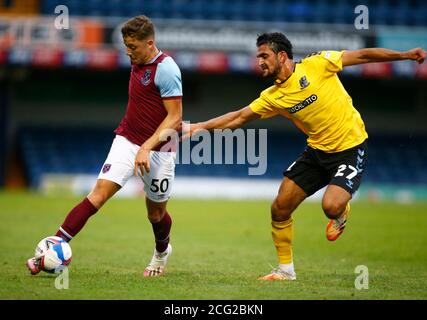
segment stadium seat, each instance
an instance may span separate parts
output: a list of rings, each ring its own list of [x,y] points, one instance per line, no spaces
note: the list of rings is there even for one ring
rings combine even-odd
[[[114,136],[111,128],[105,129],[30,128],[23,128],[20,132],[19,137],[20,147],[29,181],[32,187],[37,187],[44,173],[65,173],[74,174],[83,173],[97,175],[106,156]],[[425,185],[427,181],[427,170],[425,166],[427,162],[427,139],[423,136],[409,138],[405,136],[371,134],[369,140],[369,162],[363,182],[378,184],[402,184]],[[282,173],[303,151],[305,147],[305,138],[301,134],[289,132],[285,133],[288,139],[284,140],[282,132],[269,131],[268,136],[267,172],[261,176],[250,176],[254,179],[262,178],[281,179]],[[176,164],[176,174],[184,176],[204,176],[236,178],[243,178],[248,177],[248,169],[258,165],[240,164],[235,164],[217,165]],[[92,137],[92,141],[97,141],[97,144],[93,144],[86,140],[88,136]],[[236,154],[233,159],[237,159]]]
[[[55,6],[62,4],[68,6],[71,15],[132,16],[143,13],[153,18],[158,18],[224,20],[271,21],[310,23],[338,23],[353,24],[355,16],[354,9],[358,4],[365,4],[369,9],[371,24],[388,25],[410,25],[427,26],[427,10],[424,2],[420,0],[414,0],[410,2],[403,0],[388,1],[384,0],[367,0],[362,2],[355,0],[271,0],[252,0],[248,1],[238,0],[233,1],[219,0],[146,0],[142,1],[133,0],[41,0],[41,14],[53,14]]]
[[[208,12],[206,14],[206,18],[212,20],[226,20],[227,17],[226,14],[228,3],[226,0],[212,0],[211,2],[210,9],[206,11]]]

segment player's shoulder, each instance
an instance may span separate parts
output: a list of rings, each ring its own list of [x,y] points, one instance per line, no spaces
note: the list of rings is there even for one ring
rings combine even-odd
[[[168,74],[180,74],[180,69],[179,67],[172,57],[165,55],[165,56],[162,60],[157,66],[158,72]]]
[[[311,53],[300,59],[297,63],[303,63],[303,64],[318,60],[318,59],[322,59],[325,51],[319,51]]]
[[[267,100],[272,98],[279,89],[279,87],[277,85],[273,85],[265,89],[261,92],[260,97]]]
[[[340,51],[334,50],[322,50],[308,55],[300,61],[302,61],[302,62],[306,61],[307,62],[321,60],[331,60],[336,59],[341,56],[345,50]]]
[[[159,65],[166,66],[170,66],[179,68],[177,64],[173,58],[170,56],[165,54],[164,53],[163,58],[159,63]]]

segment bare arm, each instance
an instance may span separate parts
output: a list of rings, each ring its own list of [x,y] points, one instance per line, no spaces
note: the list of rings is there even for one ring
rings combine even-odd
[[[382,48],[365,48],[365,49],[346,51],[343,53],[342,62],[343,67],[348,66],[367,63],[378,62],[396,61],[403,60],[412,60],[416,61],[420,64],[423,63],[426,57],[426,52],[421,48],[415,48],[405,52],[400,52]]]
[[[135,166],[134,173],[136,176],[139,168],[142,174],[144,168],[148,173],[150,170],[150,163],[149,152],[155,148],[161,142],[161,138],[162,132],[168,132],[164,130],[170,129],[177,130],[181,124],[182,120],[182,101],[179,97],[179,99],[171,99],[163,100],[163,103],[167,112],[167,115],[153,134],[149,139],[144,142],[141,146],[136,156],[135,161]]]
[[[220,129],[224,129],[228,128],[231,129],[238,128],[242,126],[246,123],[253,120],[258,119],[262,116],[254,112],[248,106],[236,111],[230,112],[221,116],[211,119],[207,121],[193,124],[190,125],[190,135],[199,130],[203,129],[207,130]]]

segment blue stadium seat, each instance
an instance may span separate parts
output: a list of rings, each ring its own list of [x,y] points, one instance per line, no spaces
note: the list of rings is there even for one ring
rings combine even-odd
[[[228,1],[224,0],[212,0],[209,9],[206,13],[206,18],[212,20],[226,20],[227,18],[226,12],[228,4]]]
[[[274,21],[309,23],[338,23],[353,24],[355,16],[354,9],[358,4],[365,4],[369,9],[371,24],[392,25],[410,25],[427,26],[427,9],[424,1],[418,0],[407,1],[401,0],[390,1],[386,0],[367,0],[363,1],[351,0],[239,0],[232,1],[222,0],[125,0],[41,0],[41,13],[52,15],[56,6],[62,4],[68,6],[71,15],[87,15],[120,16],[128,17],[140,14],[145,14],[153,18],[163,18],[223,20]]]
[[[328,1],[326,0],[317,0],[310,7],[313,13],[312,19],[311,21],[315,23],[324,23],[330,20],[330,16],[331,16],[330,12],[330,8],[328,5]]]
[[[245,8],[245,1],[239,0],[238,0],[230,2],[227,6],[227,10],[226,13],[227,19],[232,20],[240,21],[245,20],[245,12],[244,14]]]
[[[414,25],[423,26],[427,26],[427,8],[425,4],[423,4],[423,5],[417,8],[413,9],[412,14],[413,19],[413,23]]]
[[[111,128],[102,129],[42,128],[22,128],[19,134],[19,143],[25,165],[26,172],[31,186],[37,187],[43,174],[48,173],[69,173],[76,174],[80,173],[97,174],[108,153],[114,135]],[[404,184],[427,185],[427,136],[417,136],[411,137],[395,135],[391,136],[387,135],[371,134],[369,140],[369,160],[364,181],[370,183]],[[250,176],[254,179],[261,178],[267,178],[282,179],[282,173],[303,151],[305,147],[305,137],[301,134],[290,132],[285,133],[269,131],[268,136],[268,155],[267,172],[262,176]],[[250,164],[214,165],[197,165],[193,164],[177,164],[175,174],[185,176],[206,176],[243,178],[248,176],[248,168],[256,166]],[[97,141],[96,145],[90,142]],[[92,137],[89,142],[88,136]]]

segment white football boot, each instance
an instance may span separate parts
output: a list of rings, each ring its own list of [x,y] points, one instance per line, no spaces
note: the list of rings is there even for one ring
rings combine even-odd
[[[278,268],[272,270],[271,273],[264,276],[258,278],[258,280],[266,281],[289,280],[291,281],[296,280],[296,274],[294,271],[290,272],[286,272]]]
[[[165,268],[169,257],[172,253],[172,247],[169,243],[167,248],[164,252],[160,253],[155,249],[154,248],[154,253],[152,258],[149,264],[146,268],[143,273],[144,277],[151,277],[160,276],[164,274],[165,272]]]
[[[26,263],[27,268],[29,269],[32,275],[36,275],[37,274],[41,271],[40,264],[40,259],[36,259],[35,257],[28,259]]]

